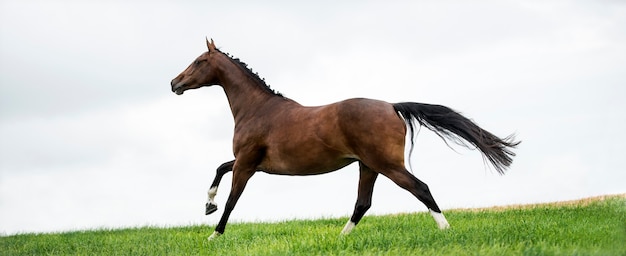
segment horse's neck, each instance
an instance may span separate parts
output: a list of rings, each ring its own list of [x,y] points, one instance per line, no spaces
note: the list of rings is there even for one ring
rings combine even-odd
[[[271,102],[277,102],[272,98],[281,97],[268,92],[264,89],[262,84],[256,84],[257,82],[248,71],[236,64],[226,56],[222,56],[221,84],[226,94],[234,118],[236,123],[240,120],[245,118],[248,116],[254,116],[256,112],[263,108]]]

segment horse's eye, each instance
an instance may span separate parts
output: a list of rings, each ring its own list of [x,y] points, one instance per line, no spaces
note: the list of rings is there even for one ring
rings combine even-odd
[[[208,61],[205,59],[201,59],[199,60],[195,60],[193,64],[197,66],[198,65],[203,62]]]

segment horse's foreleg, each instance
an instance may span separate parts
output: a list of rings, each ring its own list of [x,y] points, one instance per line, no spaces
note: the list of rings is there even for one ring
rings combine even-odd
[[[357,200],[355,206],[353,214],[343,229],[341,233],[343,235],[349,234],[352,230],[359,222],[371,205],[374,184],[379,173],[377,173],[366,166],[363,163],[359,162],[360,170],[360,175]]]
[[[208,200],[206,204],[206,209],[205,214],[208,215],[216,211],[217,211],[217,205],[214,200],[215,196],[216,196],[218,187],[224,174],[228,173],[232,170],[235,160],[233,160],[228,162],[224,163],[218,167],[216,171],[216,175],[210,188],[208,192]]]
[[[223,234],[229,217],[250,178],[255,172],[254,168],[236,168],[233,172],[233,178],[231,191],[226,204],[225,209],[221,218],[212,235],[207,239],[211,240]]]
[[[423,203],[427,206],[430,212],[437,224],[440,229],[446,229],[450,227],[450,226],[445,217],[442,213],[431,194],[429,189],[427,185],[408,172],[405,168],[401,168],[384,172],[382,174],[389,178],[401,187],[410,192],[415,196]]]

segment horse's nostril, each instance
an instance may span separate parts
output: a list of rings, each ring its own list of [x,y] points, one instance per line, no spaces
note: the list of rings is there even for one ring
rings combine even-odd
[[[176,93],[176,94],[180,95],[183,93],[184,89],[183,90],[184,84],[181,80],[177,78],[171,81],[171,88],[172,92]]]
[[[177,78],[173,78],[175,79],[172,79],[171,83],[170,83],[172,87],[173,89],[174,87],[178,82],[179,79]]]

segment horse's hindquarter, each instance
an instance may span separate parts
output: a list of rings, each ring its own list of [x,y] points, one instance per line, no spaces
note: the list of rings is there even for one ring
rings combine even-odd
[[[341,118],[340,123],[350,145],[363,163],[373,169],[381,171],[392,166],[404,166],[404,150],[406,130],[406,124],[398,115],[391,104],[383,101],[358,98],[360,99],[352,99],[341,102],[343,106],[339,115]]]
[[[404,122],[399,119],[392,106],[386,102],[364,99],[352,99],[332,104],[318,107],[296,107],[281,110],[280,114],[272,117],[273,121],[266,137],[265,154],[259,168],[269,173],[292,175],[290,174],[304,175],[319,174],[334,171],[364,157],[369,158],[374,155],[389,155],[389,152],[394,152],[395,161],[404,161]]]

